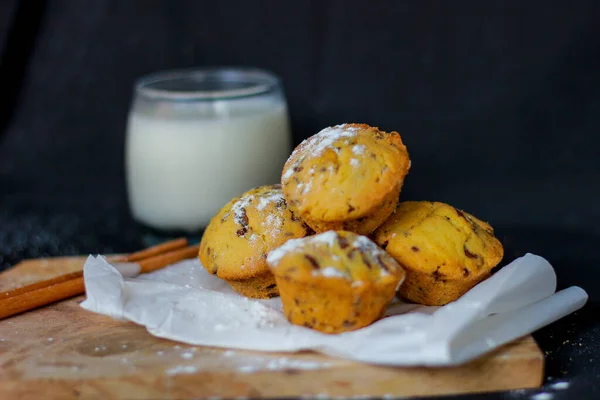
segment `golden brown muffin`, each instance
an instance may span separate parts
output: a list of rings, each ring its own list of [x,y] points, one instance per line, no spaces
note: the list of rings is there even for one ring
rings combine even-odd
[[[503,246],[495,237],[491,226],[469,214],[444,203],[421,201],[407,201],[399,204],[394,214],[380,227],[374,233],[374,240],[398,261],[406,270],[406,280],[399,291],[400,296],[417,303],[427,305],[444,305],[457,299],[478,283],[488,277],[492,268],[500,262],[503,256]]]
[[[267,261],[276,279],[283,305],[283,311],[291,323],[308,327],[327,333],[336,333],[358,329],[368,325],[381,317],[403,279],[405,273],[395,260],[366,237],[343,231],[330,231],[316,235],[289,241],[281,247],[270,252]]]
[[[278,295],[275,280],[266,263],[266,257],[269,251],[280,246],[290,239],[304,237],[308,232],[308,227],[291,213],[286,204],[280,185],[274,185],[255,188],[232,200],[219,211],[206,229],[200,245],[199,258],[205,269],[211,273],[225,280],[240,294],[254,298],[270,298]]]
[[[395,209],[404,179],[408,172],[410,164],[409,156],[398,132],[387,133],[365,124],[344,124],[327,128],[301,143],[293,152],[285,164],[282,175],[282,183],[285,197],[291,210],[317,232],[332,230],[347,230],[362,234],[369,234],[382,223]]]

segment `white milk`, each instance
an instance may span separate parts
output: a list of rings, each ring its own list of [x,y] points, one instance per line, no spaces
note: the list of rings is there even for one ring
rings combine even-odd
[[[285,103],[270,101],[240,101],[233,108],[230,104],[222,110],[216,105],[218,117],[185,112],[176,117],[132,111],[130,115],[126,145],[126,167],[130,206],[135,219],[149,226],[159,229],[181,230],[192,232],[205,227],[220,208],[233,198],[254,187],[261,185],[279,183],[282,167],[290,153],[291,143],[288,118]]]

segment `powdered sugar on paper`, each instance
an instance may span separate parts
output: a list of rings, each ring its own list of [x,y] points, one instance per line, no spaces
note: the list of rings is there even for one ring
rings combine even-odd
[[[338,335],[327,335],[305,327],[290,324],[282,312],[280,299],[258,300],[247,299],[233,292],[229,285],[206,271],[197,259],[185,261],[143,277],[125,279],[102,257],[89,257],[84,266],[84,276],[87,298],[81,305],[88,310],[130,321],[145,326],[151,335],[194,345],[273,352],[295,352],[309,349],[335,356],[361,362],[400,366],[416,365],[445,366],[462,364],[546,325],[582,307],[588,298],[583,289],[572,287],[555,293],[556,276],[550,264],[541,257],[528,254],[505,266],[489,278],[473,288],[456,302],[437,309],[415,306],[406,307],[367,327]],[[197,356],[191,358],[178,357],[178,362],[185,365],[173,368],[171,374],[194,372],[187,363],[195,362]],[[267,366],[280,367],[284,362],[280,359],[267,361]],[[251,373],[253,365],[246,365],[244,369]]]

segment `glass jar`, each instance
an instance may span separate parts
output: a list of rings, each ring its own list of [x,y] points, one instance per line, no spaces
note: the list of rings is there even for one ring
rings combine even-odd
[[[233,198],[254,187],[279,182],[282,168],[291,150],[292,141],[286,101],[280,80],[271,72],[250,68],[218,68],[157,72],[136,81],[134,97],[129,116],[126,138],[126,177],[130,208],[134,219],[157,230],[196,232],[204,228],[221,207]]]

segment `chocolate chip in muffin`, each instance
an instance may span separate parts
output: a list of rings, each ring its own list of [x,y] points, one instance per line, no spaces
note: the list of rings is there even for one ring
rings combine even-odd
[[[370,271],[373,267],[369,260],[364,253],[360,253],[364,263],[366,267],[367,267]]]
[[[286,206],[286,202],[284,198],[278,198],[275,203],[275,207],[280,208]]]
[[[411,249],[413,252],[418,252],[421,250],[416,246],[412,246]]]
[[[341,249],[346,249],[349,245],[349,243],[347,239],[343,237],[339,237],[338,240],[339,245]]]
[[[380,254],[379,253],[376,257],[377,262],[379,266],[383,269],[388,272],[390,272],[389,266],[383,261]]]
[[[479,255],[476,254],[471,252],[466,246],[465,244],[463,247],[463,249],[465,254],[468,258],[475,259],[479,258]]]
[[[439,266],[437,266],[437,267],[433,274],[434,280],[437,281],[441,282],[445,282],[445,275],[439,271],[441,267]]]
[[[305,255],[304,258],[308,260],[314,269],[320,269],[320,266],[318,262],[313,256],[309,255]]]
[[[236,223],[237,223],[243,227],[247,227],[249,223],[249,220],[247,214],[246,209],[242,207],[242,208],[239,209],[239,212],[236,212],[235,219]]]

